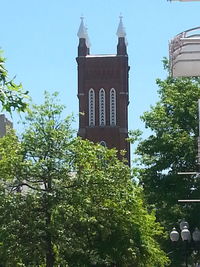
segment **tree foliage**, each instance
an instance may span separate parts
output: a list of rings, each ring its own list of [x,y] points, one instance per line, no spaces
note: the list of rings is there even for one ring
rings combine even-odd
[[[130,168],[117,159],[116,152],[99,145],[95,145],[86,140],[74,138],[70,126],[70,118],[61,119],[62,106],[55,102],[56,95],[50,96],[46,95],[44,104],[40,106],[35,106],[29,113],[26,119],[27,127],[20,139],[12,132],[0,140],[0,255],[2,266],[64,266],[136,266],[140,267],[165,266],[168,262],[166,255],[160,248],[157,240],[162,234],[162,228],[156,223],[154,214],[148,212],[144,205],[142,189],[133,182]]]
[[[166,230],[171,231],[173,226],[177,224],[181,219],[185,218],[190,222],[191,228],[195,225],[199,226],[199,219],[196,215],[200,210],[199,204],[192,204],[188,205],[178,204],[178,199],[198,199],[200,194],[200,181],[193,175],[178,175],[179,172],[197,171],[197,147],[198,125],[198,99],[200,96],[200,78],[175,78],[169,77],[164,80],[157,79],[157,84],[159,87],[159,92],[160,100],[147,112],[143,114],[142,119],[145,123],[146,128],[151,129],[151,135],[146,139],[140,142],[136,152],[140,157],[140,162],[143,167],[140,172],[140,183],[143,185],[146,198],[148,203],[156,208],[156,214],[157,218],[162,224]],[[168,244],[170,248],[172,244]],[[174,266],[177,266],[177,261]]]
[[[28,91],[24,91],[22,85],[20,84],[16,84],[13,79],[9,79],[8,73],[5,67],[5,59],[2,55],[2,51],[0,51],[0,101],[2,109],[10,113],[14,110],[18,111],[19,112],[24,112],[27,107],[28,103],[27,101],[28,99]]]

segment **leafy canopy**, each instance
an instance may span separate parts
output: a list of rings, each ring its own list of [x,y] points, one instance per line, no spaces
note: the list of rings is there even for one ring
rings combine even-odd
[[[197,171],[197,164],[196,160],[197,154],[198,118],[198,99],[200,96],[200,78],[173,78],[169,76],[164,80],[158,79],[157,84],[159,87],[159,94],[160,100],[146,112],[143,114],[142,118],[147,128],[151,130],[150,136],[140,142],[137,149],[137,153],[140,157],[140,163],[142,167],[140,171],[140,182],[143,186],[146,199],[149,205],[153,205],[156,209],[156,215],[158,219],[167,231],[171,231],[172,227],[177,224],[184,218],[188,220],[192,228],[199,225],[199,219],[196,215],[200,210],[199,204],[184,205],[178,204],[178,199],[198,199],[200,194],[200,181],[191,175],[178,175],[178,172]],[[166,244],[166,250],[170,251],[171,244]],[[180,262],[174,264],[177,266]]]
[[[8,73],[5,67],[5,59],[2,55],[2,51],[0,51],[0,101],[2,109],[10,113],[14,110],[18,111],[19,112],[24,112],[28,105],[28,91],[25,91],[20,83],[19,85],[14,82],[14,79],[9,79]]]
[[[29,112],[26,119],[26,128],[20,139],[12,132],[0,140],[0,256],[2,264],[6,266],[77,266],[136,266],[141,267],[166,266],[168,259],[156,240],[162,235],[162,229],[159,224],[155,222],[155,217],[153,213],[149,213],[144,205],[142,189],[133,182],[130,168],[117,159],[116,150],[109,150],[102,146],[74,137],[70,125],[70,118],[62,119],[63,106],[56,102],[56,94],[51,96],[46,93],[44,104],[39,106],[35,105]]]

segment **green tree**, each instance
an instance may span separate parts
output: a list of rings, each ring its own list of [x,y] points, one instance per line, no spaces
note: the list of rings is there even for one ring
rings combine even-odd
[[[154,214],[148,212],[143,203],[142,190],[133,182],[130,168],[117,159],[116,150],[109,150],[102,146],[93,144],[88,141],[73,137],[73,133],[70,128],[70,118],[61,119],[62,106],[55,102],[56,95],[50,96],[46,94],[45,101],[43,105],[33,107],[26,118],[27,126],[20,139],[12,132],[0,140],[0,258],[3,266],[44,266],[48,267],[57,266],[136,266],[141,267],[166,266],[168,262],[166,255],[160,248],[157,240],[162,234],[162,228],[156,223]]]
[[[19,112],[24,112],[27,107],[28,103],[27,101],[28,99],[28,91],[24,91],[22,86],[20,83],[19,85],[14,82],[14,79],[9,79],[8,73],[5,67],[5,59],[2,55],[2,51],[0,49],[0,101],[2,109],[10,113],[11,113],[13,109]]]
[[[196,159],[197,155],[198,119],[198,98],[200,98],[200,78],[173,78],[169,76],[164,80],[157,79],[157,84],[159,87],[159,95],[160,99],[149,111],[144,113],[142,117],[146,127],[151,130],[150,136],[146,139],[140,142],[137,149],[137,153],[140,157],[140,162],[143,167],[140,171],[140,182],[143,186],[146,199],[148,204],[156,208],[156,216],[158,220],[165,228],[168,232],[171,231],[173,226],[178,226],[178,222],[185,217],[189,222],[192,229],[195,225],[199,225],[199,217],[195,214],[199,214],[200,208],[199,204],[192,204],[188,205],[178,204],[178,199],[198,199],[200,194],[200,183],[199,179],[195,179],[194,175],[178,175],[178,172],[197,171],[197,163]],[[180,260],[176,253],[170,256],[174,257],[174,266],[180,265]],[[171,243],[166,244],[166,250],[170,251]]]

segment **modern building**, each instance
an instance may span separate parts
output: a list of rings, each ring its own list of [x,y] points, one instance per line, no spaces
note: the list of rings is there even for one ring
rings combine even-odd
[[[129,93],[128,75],[129,71],[126,37],[126,33],[121,16],[117,31],[118,41],[116,54],[96,55],[90,54],[90,43],[86,27],[82,17],[78,33],[79,40],[77,61],[78,67],[78,88],[79,110],[79,128],[78,135],[85,139],[101,144],[109,148],[115,148],[119,151],[122,150],[126,150],[126,156],[130,165],[130,145],[127,141],[128,135],[128,115]]]
[[[178,34],[173,38],[169,44],[169,53],[170,65],[171,73],[173,77],[186,77],[195,76],[199,77],[200,75],[200,27],[196,27],[185,31]]]
[[[5,115],[6,114],[0,114],[0,137],[1,137],[5,136],[8,129],[9,128],[13,128],[13,126],[12,122],[7,119]]]
[[[167,0],[170,1],[174,1],[187,2],[200,1],[200,0]]]

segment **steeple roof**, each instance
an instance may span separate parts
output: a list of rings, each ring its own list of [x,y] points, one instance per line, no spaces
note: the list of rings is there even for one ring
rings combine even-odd
[[[80,40],[80,38],[84,38],[85,40],[86,36],[86,30],[83,19],[85,18],[83,17],[81,17],[81,21],[77,35],[79,38]]]
[[[119,38],[123,37],[122,38],[124,37],[125,39],[126,35],[126,34],[122,19],[123,18],[120,14],[120,18],[119,16],[120,20],[117,31],[116,36],[117,34],[118,38]]]
[[[86,45],[89,49],[91,45],[89,38],[87,30],[87,28],[84,23],[84,18],[85,17],[81,16],[81,21],[77,35],[79,38],[79,39],[84,38],[86,41]]]

